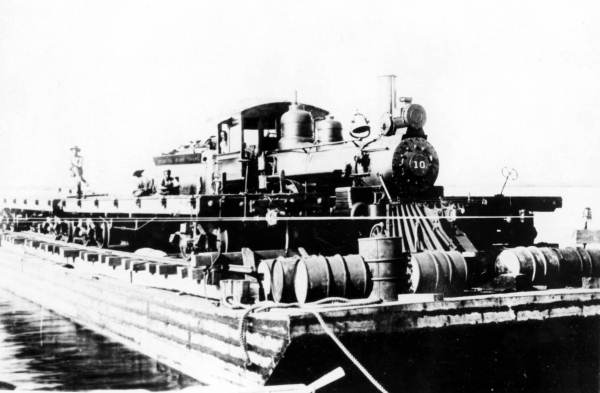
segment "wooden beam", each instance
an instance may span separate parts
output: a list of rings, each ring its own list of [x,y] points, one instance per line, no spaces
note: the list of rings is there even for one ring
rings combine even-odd
[[[87,262],[98,262],[99,260],[99,254],[94,252],[87,251],[83,253],[83,260]]]

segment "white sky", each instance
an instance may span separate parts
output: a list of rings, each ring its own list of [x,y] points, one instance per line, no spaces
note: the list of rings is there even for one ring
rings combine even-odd
[[[211,130],[206,121],[240,108],[236,103],[266,97],[291,98],[297,88],[301,101],[326,107],[344,122],[356,108],[372,112],[378,74],[397,73],[398,94],[411,96],[428,110],[427,133],[440,154],[441,170],[438,184],[475,185],[501,184],[499,171],[505,164],[519,169],[521,185],[600,185],[600,14],[594,2],[448,1],[164,1],[0,0],[0,168],[1,186],[52,186],[67,179],[70,145],[82,146],[89,179],[96,190],[111,189],[129,179],[133,169],[151,166],[150,157],[188,140],[206,137]]]

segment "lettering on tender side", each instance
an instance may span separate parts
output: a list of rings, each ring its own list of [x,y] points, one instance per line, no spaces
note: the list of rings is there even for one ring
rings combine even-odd
[[[185,155],[170,155],[155,157],[154,158],[155,165],[175,165],[179,164],[200,163],[203,155],[199,154],[187,154]]]

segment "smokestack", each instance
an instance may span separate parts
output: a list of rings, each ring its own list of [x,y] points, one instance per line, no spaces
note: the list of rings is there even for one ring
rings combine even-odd
[[[379,77],[379,92],[378,96],[379,98],[378,107],[383,113],[387,113],[393,116],[397,111],[396,86],[396,75],[391,74],[389,75],[384,75]]]

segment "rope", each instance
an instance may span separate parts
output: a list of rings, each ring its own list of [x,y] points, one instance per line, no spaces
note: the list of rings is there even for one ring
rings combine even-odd
[[[309,311],[314,315],[327,335],[331,338],[334,342],[346,356],[361,372],[369,381],[376,388],[382,393],[388,393],[386,389],[385,389],[353,355],[344,345],[334,333],[329,328],[326,324],[322,317],[318,312],[314,311]]]
[[[271,309],[276,309],[296,308],[314,316],[321,326],[324,331],[338,347],[342,352],[380,393],[389,393],[346,347],[329,327],[319,312],[319,309],[324,309],[339,306],[339,303],[355,305],[367,305],[381,303],[380,299],[371,300],[367,299],[352,300],[344,298],[330,297],[311,303],[302,304],[296,303],[285,304],[270,302],[261,302],[249,307],[239,304],[230,303],[230,299],[226,299],[226,303],[230,306],[236,308],[245,309],[240,318],[239,329],[239,339],[244,355],[244,366],[247,367],[252,364],[247,347],[247,330],[248,316],[254,312],[267,311]]]

